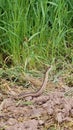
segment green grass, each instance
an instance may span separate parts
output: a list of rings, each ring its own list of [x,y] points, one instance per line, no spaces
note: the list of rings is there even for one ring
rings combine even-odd
[[[0,0],[0,54],[0,61],[2,65],[6,62],[6,59],[2,60],[4,59],[2,58],[4,54],[9,56],[7,57],[12,60],[12,64],[15,65],[23,65],[25,69],[27,68],[31,69],[33,68],[37,68],[41,67],[45,64],[52,64],[60,61],[62,63],[67,62],[72,64],[73,62],[73,0],[36,0]]]

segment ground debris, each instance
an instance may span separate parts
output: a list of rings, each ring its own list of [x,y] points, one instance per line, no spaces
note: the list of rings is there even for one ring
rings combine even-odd
[[[70,96],[66,95],[66,91],[70,88],[65,89],[67,88],[62,87],[64,88],[56,89],[52,90],[47,93],[45,93],[37,97],[30,98],[30,97],[25,98],[20,100],[19,99],[17,100],[12,97],[11,96],[11,95],[0,92],[0,97],[1,95],[0,102],[0,129],[3,130],[37,130],[41,130],[45,129],[46,130],[51,129],[51,127],[51,126],[56,126],[56,125],[62,128],[62,130],[73,130],[73,96]],[[63,126],[66,123],[68,123],[67,127],[64,126],[64,129]],[[56,129],[54,127],[52,129]],[[17,87],[14,88],[17,89]],[[17,91],[16,89],[15,91]],[[69,124],[69,128],[68,126]]]

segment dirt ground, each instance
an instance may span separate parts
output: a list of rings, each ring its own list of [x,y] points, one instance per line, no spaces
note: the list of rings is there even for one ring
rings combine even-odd
[[[71,88],[67,86],[60,80],[59,83],[56,84],[51,82],[48,82],[46,89],[44,92],[44,93],[37,97],[27,97],[23,99],[14,99],[14,96],[17,95],[23,91],[34,91],[32,90],[36,87],[33,86],[37,86],[37,89],[41,84],[42,80],[37,79],[33,78],[28,79],[25,84],[27,84],[26,87],[25,89],[25,87],[21,85],[17,85],[12,82],[2,78],[0,78],[0,130],[73,130],[73,92],[72,94],[73,89],[71,86]],[[30,86],[32,87],[27,87]]]

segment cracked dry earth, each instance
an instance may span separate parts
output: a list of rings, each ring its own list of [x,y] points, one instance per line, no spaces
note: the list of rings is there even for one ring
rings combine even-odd
[[[48,91],[48,92],[43,94],[38,97],[32,98],[31,96],[23,99],[21,100],[17,100],[13,99],[13,98],[9,93],[10,91],[13,95],[16,88],[17,89],[15,86],[14,91],[13,90],[9,88],[8,83],[6,83],[7,87],[8,90],[4,92],[5,91],[1,90],[0,95],[0,130],[73,130],[73,99],[72,95],[68,95],[66,92],[67,90],[66,88],[56,89],[51,90],[53,91]]]

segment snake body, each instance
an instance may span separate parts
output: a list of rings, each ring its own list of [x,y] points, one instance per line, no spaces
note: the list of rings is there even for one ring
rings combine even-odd
[[[18,98],[21,98],[19,99],[31,96],[32,97],[36,97],[42,94],[43,91],[46,87],[48,80],[48,73],[50,72],[51,68],[48,67],[48,68],[45,74],[43,82],[40,88],[35,92],[24,93],[24,92],[18,95]]]

